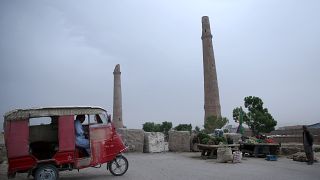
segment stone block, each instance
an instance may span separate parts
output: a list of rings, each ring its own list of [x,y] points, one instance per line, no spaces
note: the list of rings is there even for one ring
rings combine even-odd
[[[164,142],[164,152],[168,152],[169,150],[169,143],[168,142]]]
[[[6,149],[4,144],[0,144],[0,164],[7,160],[7,156]]]
[[[165,145],[164,138],[164,134],[160,132],[145,132],[144,139],[144,152],[149,153],[154,153],[161,152],[165,151]]]
[[[188,131],[169,131],[169,150],[175,152],[190,152],[190,132]]]
[[[128,148],[128,151],[131,152],[143,152],[144,144],[144,131],[140,129],[132,129],[121,128],[117,129],[117,131],[121,136],[122,139],[124,143]]]
[[[7,154],[4,141],[4,134],[2,133],[0,133],[0,164],[7,160]]]

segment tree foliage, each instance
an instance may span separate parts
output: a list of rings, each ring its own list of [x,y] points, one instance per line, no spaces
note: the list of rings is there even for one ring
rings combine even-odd
[[[156,124],[153,122],[147,122],[143,124],[143,130],[147,132],[160,132],[160,124]]]
[[[172,128],[172,122],[169,122],[165,121],[163,122],[161,123],[163,124],[157,124],[153,122],[147,122],[143,124],[143,130],[147,132],[162,132],[167,135],[169,130]]]
[[[249,126],[249,127],[252,131],[254,135],[256,135],[260,133],[268,133],[274,130],[276,125],[277,125],[277,122],[268,111],[268,109],[267,108],[263,108],[263,101],[258,97],[253,96],[249,96],[244,98],[244,105],[248,110],[247,114],[242,108],[243,107],[238,107],[233,110],[233,117],[236,122],[239,122],[240,112],[242,112],[243,118],[243,122]]]
[[[213,133],[214,129],[218,129],[222,128],[225,124],[229,122],[227,118],[223,117],[209,116],[206,120],[204,126],[206,134],[207,133]]]
[[[224,144],[228,143],[227,142],[225,138],[223,137],[214,137],[209,135],[204,132],[199,132],[196,137],[197,139],[197,143],[204,144],[214,145],[218,145],[221,141]]]
[[[180,131],[187,131],[191,132],[192,130],[192,125],[190,124],[180,124],[174,128],[175,130]]]
[[[168,135],[168,131],[172,128],[172,122],[169,122],[165,121],[164,123],[163,121],[160,128],[162,133],[163,131],[164,133],[164,134]]]
[[[195,133],[199,133],[201,130],[197,125],[194,130]]]

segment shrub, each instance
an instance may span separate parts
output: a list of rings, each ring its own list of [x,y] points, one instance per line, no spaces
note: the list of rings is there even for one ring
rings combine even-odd
[[[192,130],[192,125],[190,124],[180,124],[174,128],[175,130],[180,131],[187,131],[191,132]]]

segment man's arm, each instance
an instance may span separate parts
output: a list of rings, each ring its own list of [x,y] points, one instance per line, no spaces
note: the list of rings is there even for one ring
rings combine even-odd
[[[76,120],[75,123],[75,127],[76,135],[79,136],[83,136],[84,134],[83,128],[82,127],[82,123],[81,125],[80,121]]]

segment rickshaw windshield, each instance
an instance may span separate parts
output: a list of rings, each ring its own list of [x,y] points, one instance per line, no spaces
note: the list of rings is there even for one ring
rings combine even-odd
[[[98,114],[91,115],[89,116],[90,120],[90,124],[97,124],[95,123],[100,124],[107,124],[108,122],[107,118],[107,114],[105,113],[100,113]]]
[[[106,124],[107,122],[107,117],[106,113],[100,113],[102,114],[98,114],[97,117],[97,122],[99,119],[100,118],[103,124]]]

